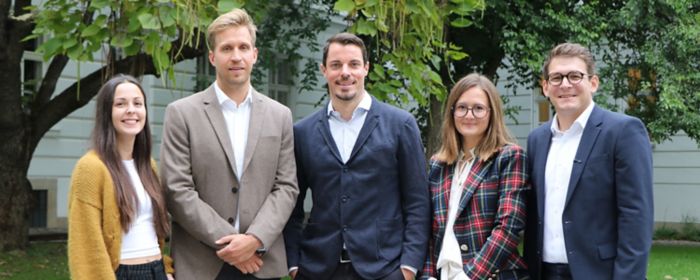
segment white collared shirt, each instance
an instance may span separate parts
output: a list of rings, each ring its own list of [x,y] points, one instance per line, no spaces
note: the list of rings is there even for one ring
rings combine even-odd
[[[341,118],[340,113],[334,110],[332,106],[332,102],[329,102],[327,108],[327,114],[329,122],[329,128],[334,141],[342,159],[343,163],[347,163],[354,147],[365,120],[372,103],[372,99],[366,91],[365,91],[360,102],[353,112],[351,119],[347,121]]]
[[[218,101],[221,107],[230,141],[233,149],[235,164],[235,173],[240,184],[241,181],[245,155],[245,148],[247,144],[250,116],[252,101],[252,87],[249,88],[247,95],[241,104],[237,104],[224,93],[214,81],[214,87]],[[237,233],[239,230],[239,215],[237,211],[234,227]],[[242,185],[238,187],[244,187]]]
[[[589,105],[575,121],[567,131],[560,131],[556,114],[550,128],[552,133],[551,145],[548,154],[545,171],[545,187],[543,251],[543,261],[549,263],[568,263],[567,251],[565,246],[562,215],[565,207],[566,199],[575,158],[582,136],[583,131],[595,104],[592,101]]]
[[[476,157],[473,148],[468,152],[472,155],[470,160],[460,160],[464,157],[460,154],[459,159],[456,164],[455,171],[453,175],[448,205],[448,218],[446,228],[436,266],[441,271],[440,279],[453,280],[467,280],[471,279],[466,274],[463,267],[463,261],[459,244],[456,236],[454,232],[454,225],[457,218],[461,198],[465,185],[467,179]]]

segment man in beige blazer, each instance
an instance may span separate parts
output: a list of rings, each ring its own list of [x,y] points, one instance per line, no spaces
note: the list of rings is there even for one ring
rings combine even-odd
[[[255,26],[245,10],[236,9],[217,18],[208,29],[209,58],[216,71],[216,81],[208,89],[172,103],[166,108],[161,155],[162,181],[167,191],[168,207],[173,219],[171,246],[176,270],[175,278],[179,280],[198,279],[258,279],[279,278],[287,274],[285,247],[281,233],[295,204],[298,191],[293,147],[292,116],[288,108],[254,90],[250,83],[250,74],[257,57],[255,45]]]

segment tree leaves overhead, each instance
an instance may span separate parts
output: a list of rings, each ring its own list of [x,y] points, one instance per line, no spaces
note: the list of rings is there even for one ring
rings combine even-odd
[[[182,46],[196,46],[199,42],[193,39],[199,31],[204,29],[216,15],[217,10],[212,1],[200,0],[179,0],[171,1],[157,0],[141,1],[76,0],[72,1],[47,1],[40,6],[32,6],[37,15],[35,20],[36,26],[32,34],[27,39],[47,36],[51,38],[37,49],[46,60],[58,55],[67,55],[71,60],[86,61],[94,60],[92,55],[104,47],[120,49],[127,57],[141,52],[153,57],[158,73],[169,72],[169,77],[173,77],[172,55],[177,54],[177,50],[172,50],[172,40],[182,39]],[[241,6],[234,0],[221,0],[218,7],[226,7]]]

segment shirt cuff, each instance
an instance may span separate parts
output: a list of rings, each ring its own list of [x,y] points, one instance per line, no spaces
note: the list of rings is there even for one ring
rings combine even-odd
[[[288,272],[290,273],[294,271],[298,270],[299,267],[297,266],[292,266],[294,267],[290,267]]]
[[[403,265],[399,266],[403,269],[406,269],[412,272],[413,272],[414,275],[417,275],[417,269],[412,267],[408,265]]]

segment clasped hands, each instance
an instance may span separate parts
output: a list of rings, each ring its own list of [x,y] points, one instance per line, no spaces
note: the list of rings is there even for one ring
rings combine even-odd
[[[232,234],[221,238],[215,242],[218,245],[226,245],[217,251],[217,255],[220,259],[229,264],[236,267],[240,271],[245,274],[253,273],[259,271],[263,264],[262,259],[255,254],[257,248],[264,246],[259,239],[252,235],[244,234]]]

